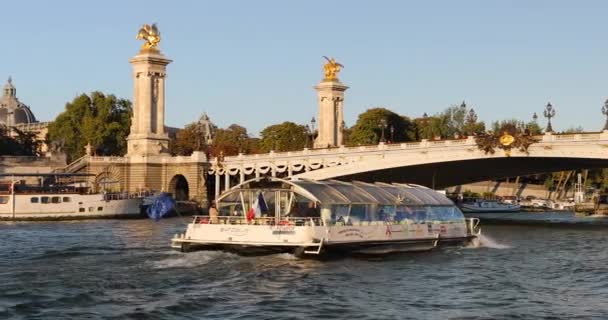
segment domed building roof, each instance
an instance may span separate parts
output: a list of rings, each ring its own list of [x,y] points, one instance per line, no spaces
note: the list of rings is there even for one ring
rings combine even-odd
[[[16,96],[16,89],[12,83],[10,76],[3,88],[3,94],[0,98],[0,124],[7,126],[14,126],[20,124],[37,122],[36,118],[28,106],[19,101]]]

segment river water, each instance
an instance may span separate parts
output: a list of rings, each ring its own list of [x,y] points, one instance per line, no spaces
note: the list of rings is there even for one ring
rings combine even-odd
[[[608,229],[572,226],[483,225],[484,246],[480,248],[445,248],[430,252],[373,257],[346,257],[321,260],[300,260],[288,254],[245,257],[223,252],[196,252],[185,254],[169,250],[169,240],[174,233],[181,232],[189,219],[175,218],[156,222],[148,220],[117,220],[37,223],[0,223],[0,319],[312,319],[540,319],[589,318],[606,319],[608,315]]]

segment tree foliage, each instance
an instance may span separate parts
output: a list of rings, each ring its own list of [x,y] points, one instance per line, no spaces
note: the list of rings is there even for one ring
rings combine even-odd
[[[217,129],[215,132],[215,136],[211,145],[209,148],[209,156],[214,157],[222,154],[226,156],[236,155],[240,152],[246,154],[258,152],[258,139],[250,138],[246,128],[237,124],[233,124],[225,129]]]
[[[302,150],[308,144],[310,144],[308,131],[305,126],[296,124],[296,123],[286,121],[282,123],[269,126],[263,129],[260,134],[261,138],[259,142],[259,147],[261,152],[269,152],[270,150],[279,151],[291,151]]]
[[[200,143],[201,137],[197,137],[196,125],[193,123],[188,125],[187,125],[182,129],[177,132],[175,138],[170,141],[170,153],[174,155],[186,156],[190,155],[195,151],[204,151],[209,147]]]
[[[20,131],[16,128],[10,128],[15,133],[11,136],[6,126],[0,125],[0,155],[27,156],[39,156],[40,142],[36,138],[36,134],[34,133]]]
[[[384,129],[384,135],[385,141],[392,142],[402,142],[416,140],[416,131],[414,122],[407,117],[398,114],[385,108],[372,108],[360,114],[356,123],[351,129],[349,133],[348,145],[357,145],[376,144],[380,142],[382,135],[382,129],[380,125],[382,120],[386,121],[386,126]],[[394,132],[391,135],[391,126]]]
[[[70,162],[84,154],[87,143],[91,144],[94,153],[100,155],[125,155],[127,146],[126,139],[129,133],[132,110],[131,102],[125,99],[119,99],[113,95],[109,95],[99,92],[94,92],[89,95],[81,94],[65,105],[65,110],[48,126],[48,142],[59,141],[64,141],[64,149]]]

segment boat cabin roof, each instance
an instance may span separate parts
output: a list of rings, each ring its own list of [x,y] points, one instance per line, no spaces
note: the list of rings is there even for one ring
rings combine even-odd
[[[368,183],[359,181],[349,182],[334,180],[319,181],[309,180],[287,180],[276,178],[265,177],[248,180],[228,190],[218,198],[218,202],[227,202],[238,201],[239,194],[244,191],[251,191],[260,190],[264,191],[277,190],[289,190],[321,204],[354,204],[405,205],[453,205],[453,202],[443,195],[433,190],[423,186],[411,184]]]

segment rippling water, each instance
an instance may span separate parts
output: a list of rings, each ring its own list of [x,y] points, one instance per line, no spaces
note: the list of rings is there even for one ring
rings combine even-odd
[[[222,252],[198,252],[183,254],[169,250],[169,239],[183,228],[188,219],[168,219],[157,223],[149,220],[28,223],[0,223],[0,319],[250,319],[308,319],[312,318],[339,319],[412,319],[589,318],[607,318],[608,312],[608,252],[604,247],[608,238],[607,228],[560,228],[544,226],[484,226],[486,248],[447,248],[431,252],[385,256],[380,258],[348,257],[325,260],[299,260],[288,254],[252,257],[244,257]]]

